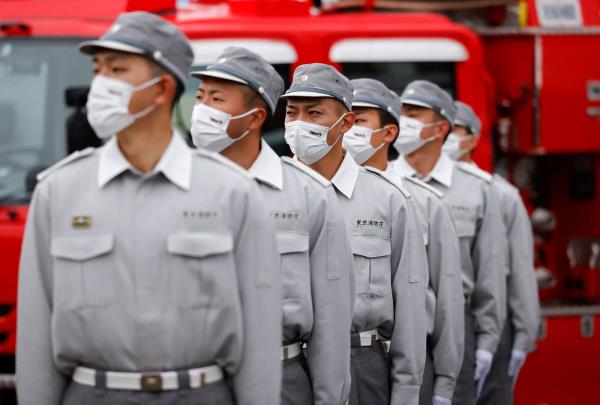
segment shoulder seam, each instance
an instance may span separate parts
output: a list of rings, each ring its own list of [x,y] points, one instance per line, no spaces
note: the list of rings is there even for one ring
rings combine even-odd
[[[248,172],[238,165],[225,157],[217,153],[204,150],[200,149],[196,149],[196,153],[198,156],[208,158],[228,168],[241,175],[245,178],[253,181],[254,179]]]
[[[288,157],[281,157],[282,162],[287,164],[304,173],[312,178],[324,187],[328,187],[331,183],[325,178],[315,171],[309,167]]]
[[[404,179],[431,192],[440,199],[442,199],[444,195],[441,191],[437,190],[435,187],[431,186],[423,181],[419,179],[410,176],[405,178]]]
[[[93,147],[89,147],[82,150],[75,151],[66,157],[49,167],[43,171],[37,174],[36,178],[39,183],[44,180],[59,169],[68,165],[85,157],[91,156],[97,149]]]
[[[468,173],[477,177],[487,182],[487,183],[491,183],[492,181],[492,175],[468,163],[460,162],[455,165],[464,172]]]
[[[406,199],[411,198],[411,195],[402,184],[388,174],[382,171],[372,167],[366,166],[364,166],[364,169],[377,175],[378,175],[398,189],[404,196]]]

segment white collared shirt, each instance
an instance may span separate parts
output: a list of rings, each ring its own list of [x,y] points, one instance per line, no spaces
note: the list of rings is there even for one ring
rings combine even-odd
[[[360,332],[375,329],[385,338],[390,340],[390,354],[392,362],[391,379],[391,403],[418,404],[420,383],[424,365],[427,322],[426,308],[427,261],[420,222],[413,206],[394,182],[380,174],[368,170],[356,164],[348,152],[331,181],[338,192],[338,197],[350,236],[353,255],[356,293],[351,332]]]
[[[282,161],[265,141],[261,139],[261,151],[248,171],[258,182],[275,228],[279,252],[281,256],[281,269],[283,292],[283,342],[310,341],[307,352],[308,362],[316,404],[344,403],[349,395],[350,380],[348,375],[350,352],[348,333],[350,329],[352,312],[351,277],[352,260],[350,245],[335,193],[330,183],[325,180],[317,181],[313,176],[320,176],[301,163],[287,159]]]
[[[23,246],[24,260],[20,262],[19,345],[26,348],[17,354],[19,389],[22,402],[34,404],[59,403],[74,367],[81,365],[109,371],[182,370],[210,364],[222,365],[231,377],[235,397],[245,404],[273,404],[279,402],[281,386],[281,307],[272,304],[281,300],[280,261],[272,225],[256,182],[238,166],[213,153],[190,149],[178,135],[174,135],[155,168],[145,175],[133,169],[121,152],[115,138],[98,150],[79,154],[49,174],[37,185],[29,215]]]
[[[477,348],[495,352],[506,315],[506,291],[504,255],[504,228],[499,202],[499,197],[494,187],[482,177],[454,162],[443,152],[431,172],[420,179],[444,193],[443,198],[450,210],[460,244],[463,291],[466,297],[471,297],[471,307],[476,319],[476,328],[479,332],[477,339]],[[403,177],[419,176],[402,156],[390,164],[393,172]]]
[[[346,198],[351,199],[359,175],[360,167],[354,160],[349,153],[346,153],[340,166],[331,181],[335,188],[343,194]]]
[[[156,166],[147,176],[151,176],[157,173],[161,173],[173,183],[185,190],[189,190],[191,181],[192,157],[192,150],[187,146],[182,138],[177,132],[173,132],[172,138]],[[97,179],[99,188],[103,187],[118,175],[128,170],[141,175],[124,156],[118,144],[116,137],[112,137],[100,150]]]
[[[438,182],[448,188],[452,186],[452,178],[454,166],[454,162],[443,153],[442,153],[431,172],[425,176],[420,176],[416,171],[406,160],[402,155],[396,160],[391,162],[388,166],[388,170],[402,177],[408,177],[415,176],[427,183],[432,179]]]

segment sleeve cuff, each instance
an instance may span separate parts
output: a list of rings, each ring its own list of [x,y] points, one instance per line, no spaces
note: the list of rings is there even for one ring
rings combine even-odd
[[[491,336],[487,334],[479,334],[477,337],[477,349],[484,350],[485,350],[493,354],[496,352],[497,346],[499,342],[498,343],[498,338]]]
[[[437,396],[449,399],[452,399],[456,383],[456,380],[445,376],[436,376],[435,379],[433,391],[434,395]]]
[[[419,405],[419,396],[420,386],[416,385],[403,385],[401,386],[394,386],[392,390],[391,402],[390,405]]]
[[[519,350],[528,353],[532,351],[533,351],[535,345],[535,341],[532,341],[526,334],[522,333],[516,333],[514,338],[513,349],[514,350]]]

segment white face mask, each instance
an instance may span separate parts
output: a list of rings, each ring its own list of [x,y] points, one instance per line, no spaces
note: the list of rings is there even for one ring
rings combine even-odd
[[[423,140],[420,135],[423,129],[433,126],[438,123],[436,122],[425,124],[416,119],[404,116],[400,116],[399,133],[394,144],[394,146],[401,155],[408,155],[419,149],[429,142],[435,139],[435,136]]]
[[[361,165],[376,153],[380,149],[384,146],[383,142],[376,149],[372,146],[371,141],[373,133],[381,131],[385,128],[373,130],[371,128],[354,125],[344,136],[343,141],[343,147],[353,158],[358,165]]]
[[[220,152],[228,147],[235,142],[240,140],[249,134],[250,130],[246,130],[242,135],[234,139],[230,137],[227,131],[230,121],[246,117],[255,112],[257,107],[241,115],[235,116],[203,104],[196,104],[194,107],[191,120],[191,133],[194,145],[214,152]]]
[[[328,127],[299,120],[291,122],[285,124],[285,139],[293,153],[304,163],[310,165],[322,159],[338,141],[343,134],[341,133],[332,145],[327,145],[327,138],[328,132],[338,124],[347,114],[343,114],[331,127]]]
[[[129,104],[132,97],[133,93],[147,88],[161,81],[161,77],[156,77],[146,82],[136,86],[124,81],[100,75],[96,75],[92,81],[87,103],[86,105],[88,121],[96,133],[101,138],[106,139],[114,135],[133,124],[136,120],[150,113],[156,106],[152,104],[138,113],[132,114],[129,111]]]
[[[451,133],[447,138],[441,150],[449,157],[454,160],[458,160],[464,156],[469,150],[467,149],[461,149],[460,145],[464,138],[457,134]]]

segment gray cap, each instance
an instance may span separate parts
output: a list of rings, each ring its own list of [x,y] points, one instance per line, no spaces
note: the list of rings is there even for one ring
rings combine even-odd
[[[350,82],[354,88],[352,104],[352,107],[368,107],[380,109],[387,113],[398,123],[400,118],[401,104],[400,98],[394,92],[390,90],[380,81],[367,78],[362,79],[355,79]]]
[[[292,85],[282,97],[330,97],[335,99],[345,106],[350,111],[352,108],[352,100],[353,88],[349,79],[339,72],[333,67],[329,65],[318,63],[300,65],[294,72]]]
[[[464,127],[472,134],[476,136],[480,135],[481,127],[481,121],[473,110],[470,106],[462,102],[456,100],[455,104],[456,110],[456,115],[454,121],[454,125],[458,125]]]
[[[452,97],[444,90],[437,85],[431,82],[423,80],[417,80],[408,84],[401,96],[402,104],[421,106],[434,110],[447,120],[453,127],[456,110]]]
[[[79,45],[80,51],[87,54],[93,54],[103,49],[107,49],[143,55],[147,57],[168,71],[184,86],[187,80],[187,76],[193,61],[193,51],[186,36],[173,24],[154,14],[139,11],[120,14],[109,30],[97,40],[85,41]]]
[[[191,72],[192,76],[200,78],[208,76],[240,83],[247,85],[255,91],[263,98],[270,110],[271,115],[274,114],[278,101],[284,90],[284,82],[273,66],[256,53],[241,47],[227,47],[218,58],[217,62],[208,66],[204,70]]]

